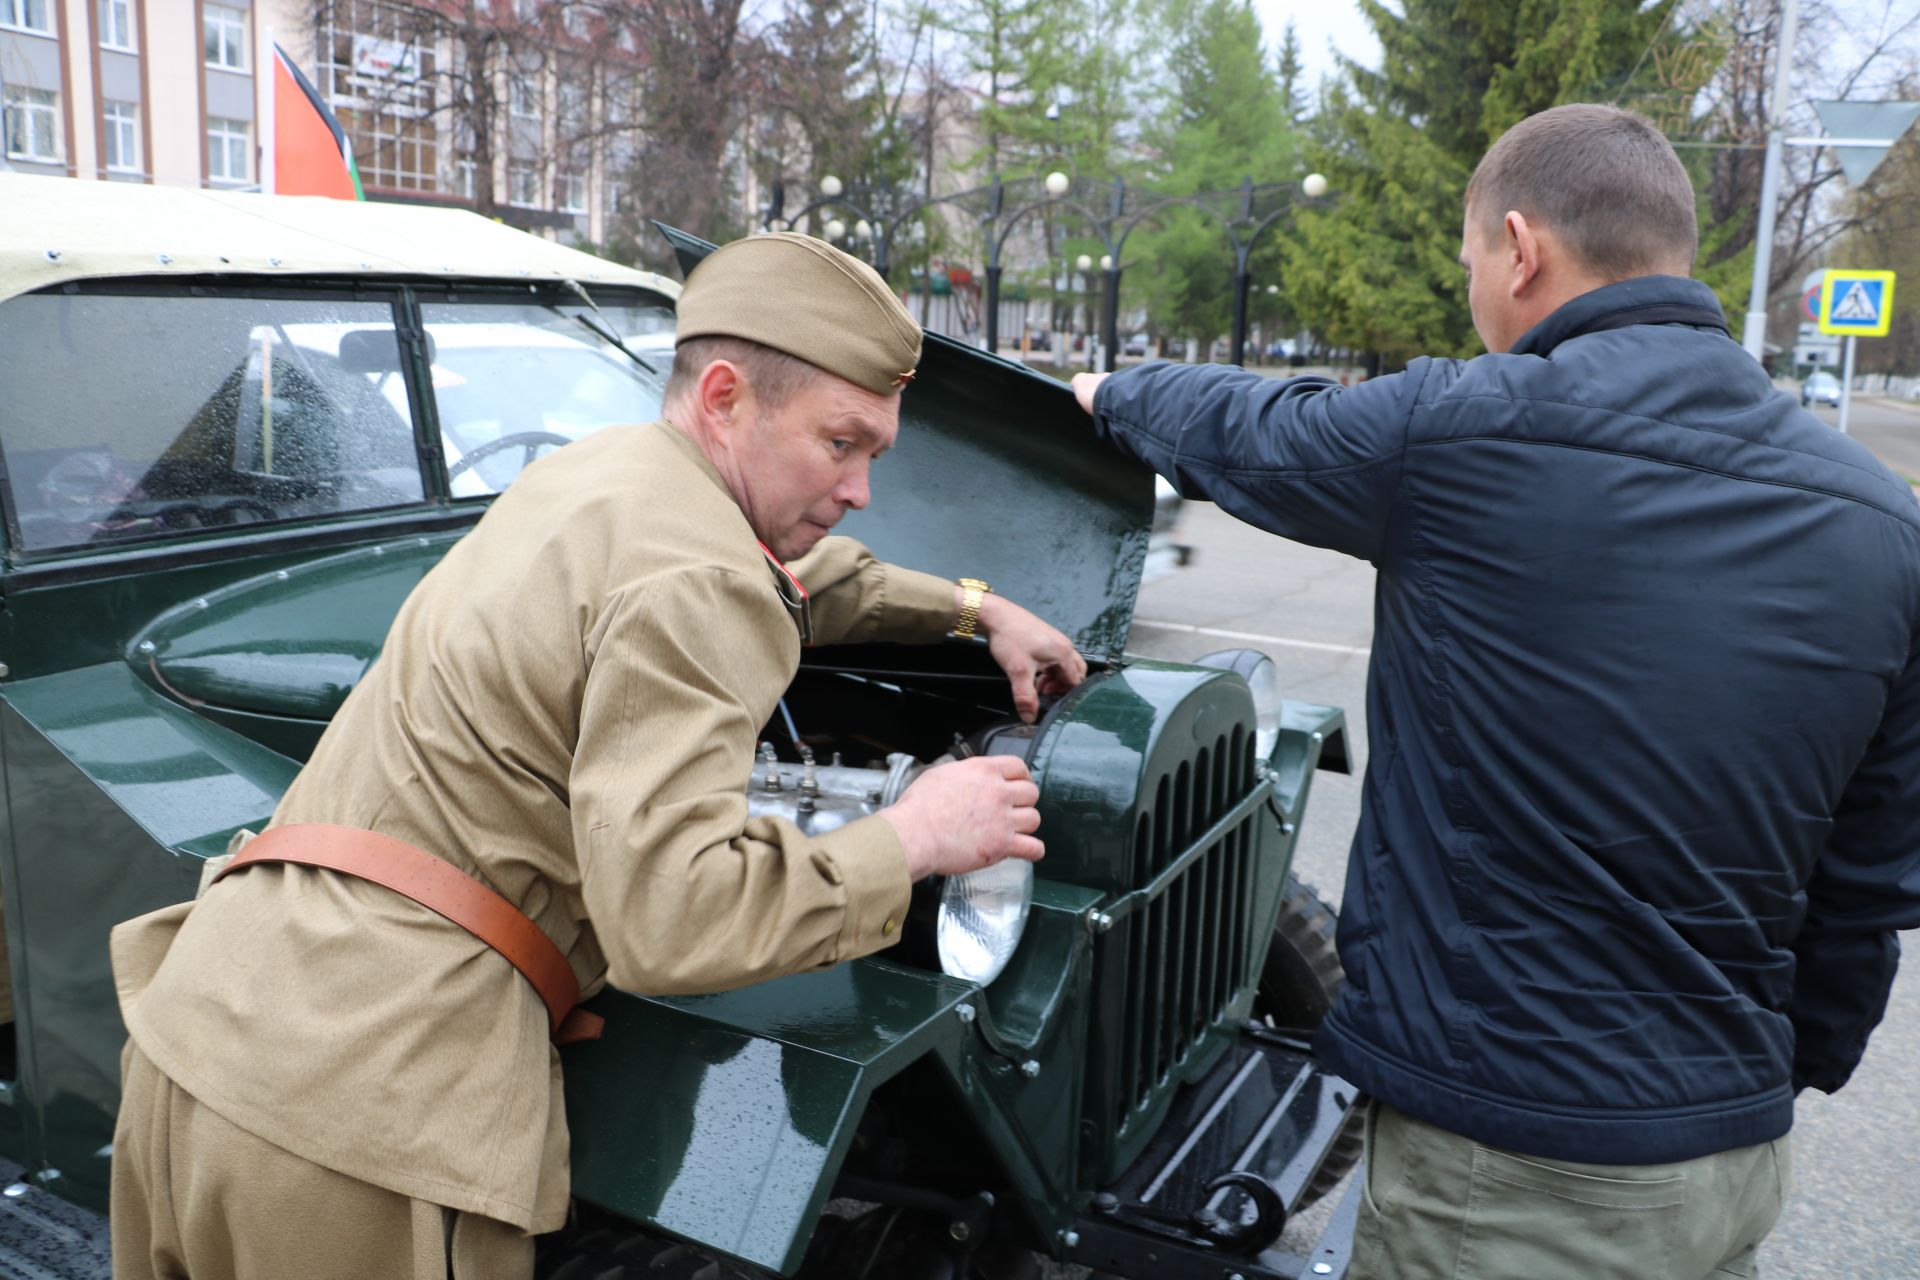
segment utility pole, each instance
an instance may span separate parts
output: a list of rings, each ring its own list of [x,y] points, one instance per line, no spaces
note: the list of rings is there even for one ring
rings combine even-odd
[[[1754,271],[1742,345],[1757,360],[1763,360],[1772,250],[1783,159],[1784,138],[1793,55],[1797,25],[1798,0],[1783,0],[1782,22],[1776,53],[1775,78],[1755,247]]]

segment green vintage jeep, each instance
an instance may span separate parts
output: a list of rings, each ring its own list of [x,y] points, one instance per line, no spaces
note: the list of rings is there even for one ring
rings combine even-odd
[[[1039,780],[1047,857],[1032,877],[923,884],[903,946],[831,971],[695,999],[604,993],[605,1038],[564,1051],[578,1224],[542,1243],[542,1274],[560,1276],[1016,1277],[1068,1262],[1132,1278],[1340,1275],[1352,1196],[1319,1241],[1277,1249],[1284,1223],[1353,1165],[1352,1089],[1314,1064],[1304,1039],[1340,981],[1328,912],[1287,873],[1314,769],[1347,767],[1340,711],[1282,700],[1270,661],[1241,650],[1190,667],[1123,656],[1154,504],[1151,475],[1100,446],[1064,387],[1009,363],[931,335],[897,448],[876,473],[876,502],[845,525],[887,559],[946,575],[979,574],[1075,636],[1094,673],[1030,727],[1013,718],[1004,681],[978,642],[810,650],[749,780],[752,807],[820,830],[883,807],[926,761],[975,751],[1022,754]],[[531,459],[606,424],[654,418],[670,356],[674,285],[454,211],[0,175],[0,502],[6,549],[0,581],[0,874],[14,1013],[0,1094],[0,1155],[24,1171],[7,1194],[105,1208],[122,1040],[105,945],[113,923],[192,895],[202,862],[266,817],[369,662],[405,594]],[[674,235],[684,265],[709,247]]]

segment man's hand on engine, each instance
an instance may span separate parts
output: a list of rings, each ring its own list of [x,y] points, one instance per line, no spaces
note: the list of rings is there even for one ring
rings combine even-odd
[[[987,595],[982,602],[977,630],[987,639],[991,654],[1009,677],[1016,710],[1022,720],[1032,724],[1037,715],[1040,694],[1067,692],[1086,678],[1087,664],[1064,634],[1014,602],[999,596]]]
[[[1045,849],[1033,834],[1039,827],[1038,791],[1023,760],[1009,756],[984,756],[933,766],[914,781],[896,803],[880,812],[900,835],[911,879],[916,881],[930,874],[956,875],[990,866],[1010,856],[1037,861]]]

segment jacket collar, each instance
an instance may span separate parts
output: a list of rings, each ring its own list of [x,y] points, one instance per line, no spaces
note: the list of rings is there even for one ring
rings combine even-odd
[[[1581,335],[1634,325],[1679,324],[1714,329],[1730,336],[1724,316],[1714,291],[1695,279],[1654,274],[1609,284],[1570,300],[1524,334],[1510,350],[1513,355],[1547,356],[1561,343]]]

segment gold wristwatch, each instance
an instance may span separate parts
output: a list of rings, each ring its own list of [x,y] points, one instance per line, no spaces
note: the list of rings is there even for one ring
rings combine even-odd
[[[973,578],[962,578],[957,581],[962,593],[958,619],[953,633],[960,638],[972,638],[975,634],[985,596],[991,592],[991,588],[987,582]]]

